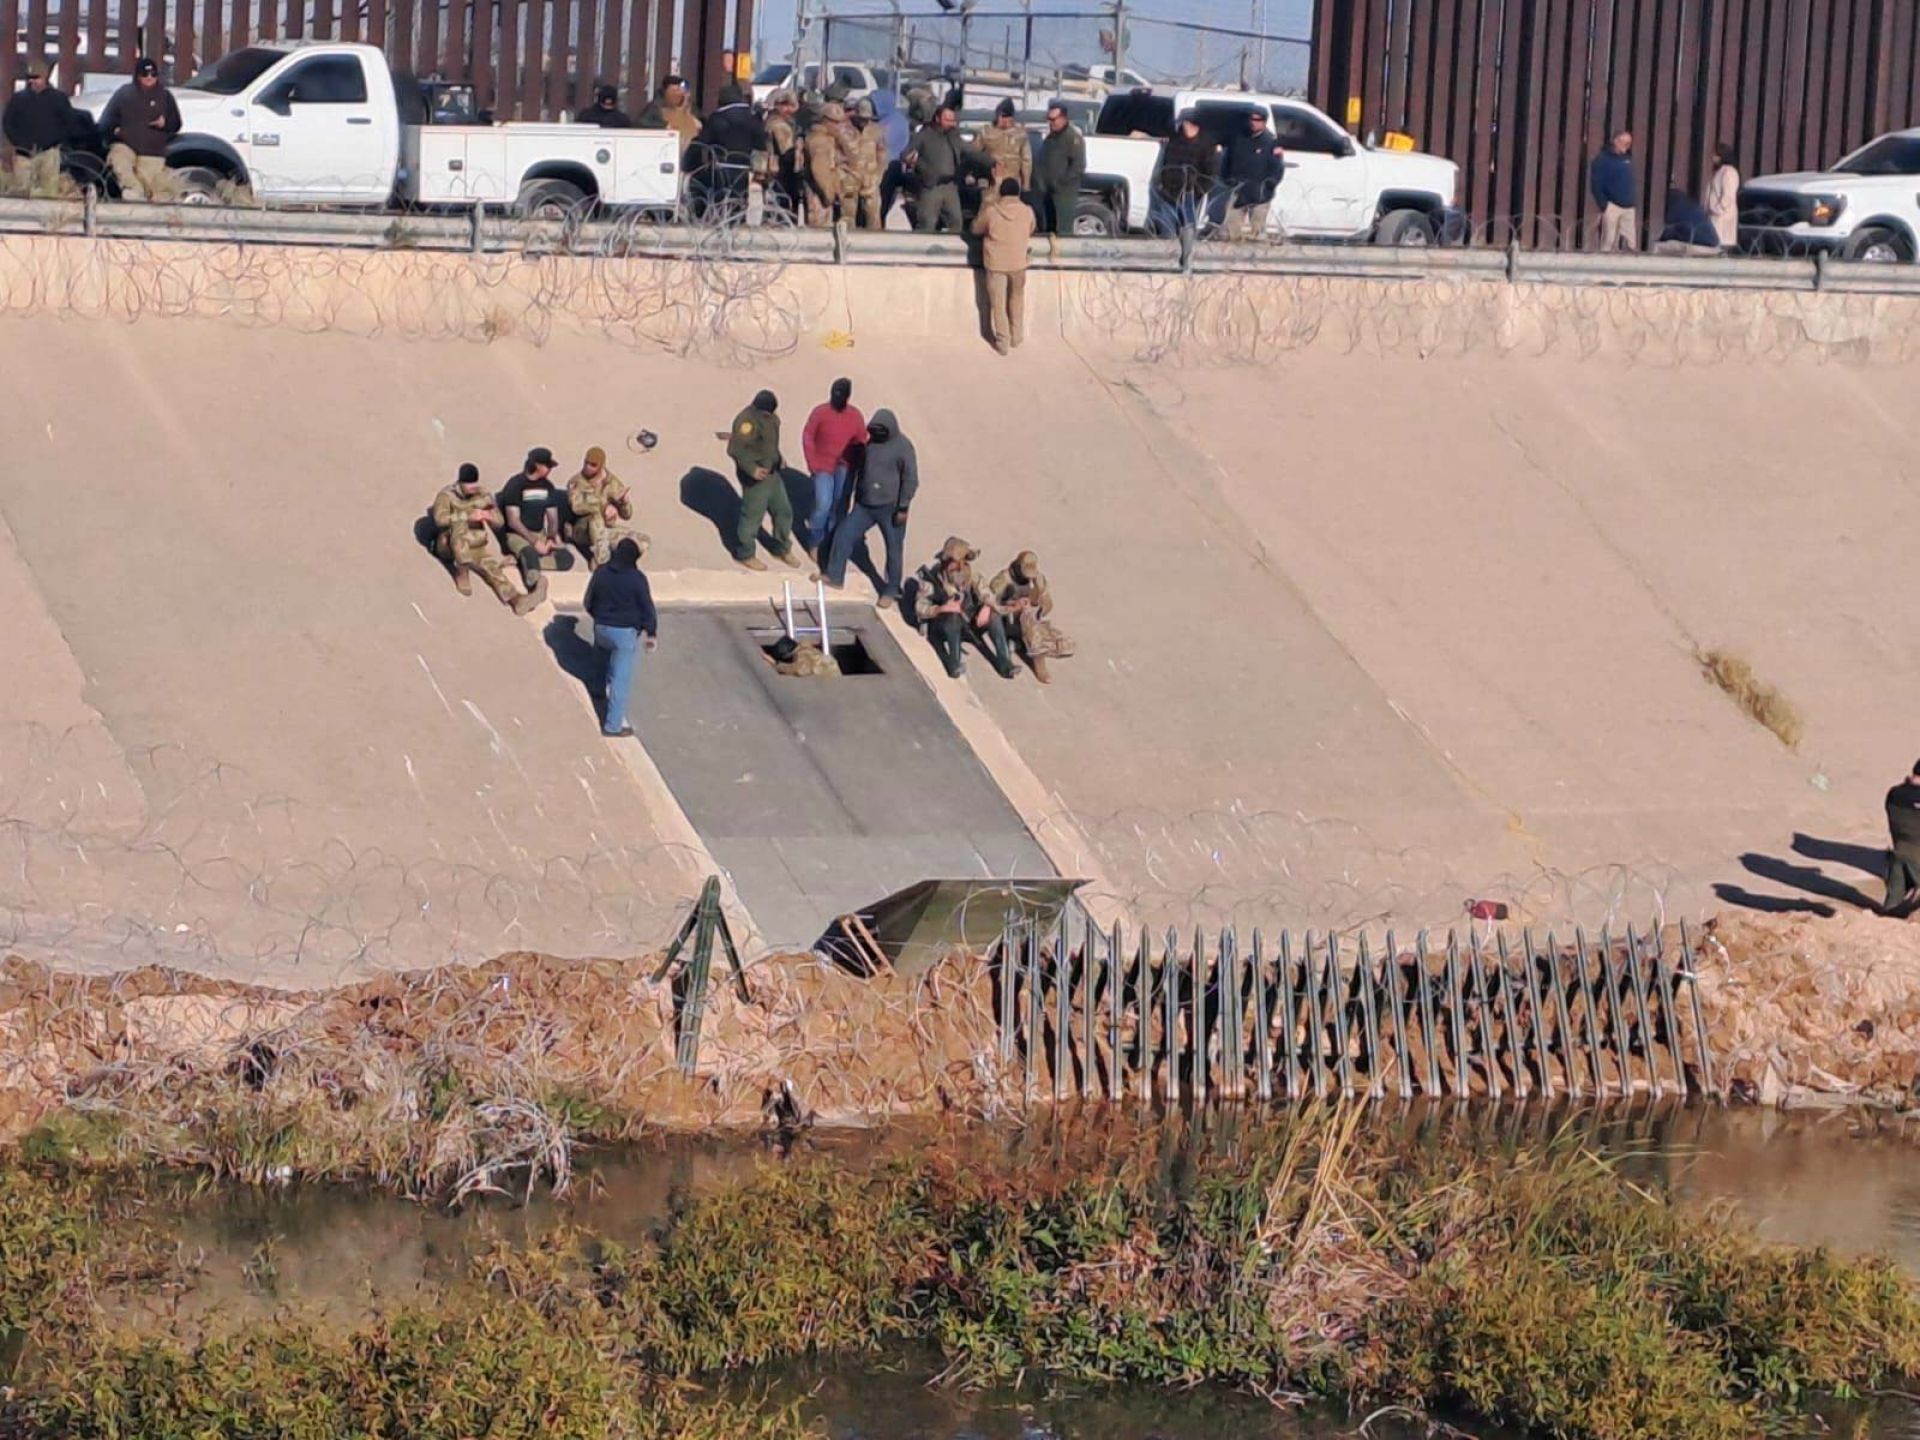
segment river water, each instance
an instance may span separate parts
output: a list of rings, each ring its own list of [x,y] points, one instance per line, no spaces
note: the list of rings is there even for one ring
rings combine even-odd
[[[186,1199],[164,1225],[198,1269],[192,1288],[164,1304],[169,1325],[216,1317],[225,1325],[298,1307],[345,1323],[365,1315],[372,1296],[390,1302],[429,1297],[462,1278],[472,1254],[497,1240],[523,1244],[556,1224],[574,1222],[612,1238],[639,1239],[665,1215],[672,1195],[720,1186],[774,1160],[767,1148],[753,1141],[675,1138],[589,1158],[570,1203],[484,1204],[455,1213],[358,1190],[314,1187],[285,1192],[216,1189]],[[1920,1277],[1920,1121],[1843,1110],[1794,1112],[1645,1105],[1632,1109],[1530,1111],[1518,1108],[1420,1106],[1380,1115],[1414,1141],[1443,1132],[1466,1134],[1482,1147],[1514,1146],[1573,1128],[1636,1180],[1698,1204],[1730,1206],[1770,1239],[1887,1256]],[[1031,1393],[961,1392],[927,1383],[938,1367],[932,1356],[900,1355],[886,1365],[803,1367],[754,1378],[776,1394],[799,1395],[836,1440],[1031,1440],[1100,1437],[1104,1440],[1294,1440],[1352,1434],[1362,1417],[1281,1410],[1246,1396],[1107,1388],[1036,1399]],[[896,1129],[808,1134],[799,1150],[857,1160],[924,1142],[924,1132]],[[973,1141],[1027,1151],[1067,1148],[1115,1122],[1083,1116],[1049,1129],[975,1135]],[[1257,1118],[1229,1112],[1173,1135],[1157,1126],[1122,1132],[1128,1143],[1230,1145]],[[1874,1440],[1920,1440],[1920,1408],[1896,1399],[1836,1430]],[[1380,1440],[1424,1434],[1424,1428],[1387,1415],[1369,1429]],[[1808,1435],[1832,1433],[1809,1421]]]

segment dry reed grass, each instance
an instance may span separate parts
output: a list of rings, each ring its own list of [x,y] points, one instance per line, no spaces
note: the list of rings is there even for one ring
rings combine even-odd
[[[1747,715],[1768,730],[1789,749],[1797,749],[1804,733],[1804,723],[1793,705],[1774,687],[1760,680],[1747,660],[1732,652],[1716,648],[1697,652],[1696,657],[1706,678],[1735,701]]]

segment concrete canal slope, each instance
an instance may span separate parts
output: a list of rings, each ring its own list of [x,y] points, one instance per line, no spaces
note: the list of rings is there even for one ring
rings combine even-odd
[[[0,330],[8,459],[0,494],[0,625],[14,670],[0,707],[7,826],[0,903],[12,949],[110,963],[159,958],[301,982],[509,948],[620,954],[657,943],[706,862],[682,812],[600,740],[533,618],[457,595],[411,534],[431,494],[468,458],[502,482],[533,443],[569,462],[599,443],[636,490],[660,571],[723,571],[732,497],[718,432],[761,385],[780,393],[793,463],[804,413],[837,374],[854,378],[857,404],[893,408],[920,451],[911,561],[961,533],[997,568],[1022,546],[1038,550],[1080,651],[1045,688],[975,666],[967,685],[1040,784],[1020,818],[1044,846],[1071,832],[1101,890],[1161,922],[1447,923],[1469,898],[1500,897],[1541,918],[1712,909],[1717,885],[1798,905],[1879,897],[1846,844],[1875,844],[1881,792],[1920,750],[1920,586],[1913,411],[1920,311],[1904,302],[1829,296],[1583,292],[1314,280],[1036,275],[1031,342],[1004,360],[979,343],[972,276],[952,271],[193,248],[17,236],[0,243]],[[1792,752],[1700,677],[1696,649],[1737,651],[1799,711],[1805,736]],[[662,436],[645,457],[625,443],[643,425]]]

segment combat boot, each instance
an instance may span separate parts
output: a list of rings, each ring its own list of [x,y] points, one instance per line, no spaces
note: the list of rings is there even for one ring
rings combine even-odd
[[[748,570],[758,572],[765,572],[769,567],[756,555],[741,559],[737,559],[736,563]]]
[[[457,592],[463,596],[472,596],[472,582],[470,572],[464,568],[455,569],[453,579]]]
[[[1030,666],[1037,680],[1043,684],[1051,684],[1051,677],[1047,659],[1039,656],[1030,657]]]
[[[533,572],[535,581],[531,588],[510,603],[510,607],[516,615],[524,616],[532,611],[546,598],[547,586],[545,573],[537,570]]]
[[[792,568],[800,568],[802,563],[800,558],[794,554],[794,546],[790,545],[787,550],[775,552],[776,558],[786,565]]]

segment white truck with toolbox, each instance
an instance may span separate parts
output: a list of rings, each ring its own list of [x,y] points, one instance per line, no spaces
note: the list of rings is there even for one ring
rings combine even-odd
[[[250,46],[230,53],[173,91],[183,121],[165,156],[190,201],[213,202],[227,185],[245,186],[259,202],[339,206],[511,207],[530,215],[559,215],[591,202],[605,207],[672,212],[679,200],[679,138],[673,131],[615,130],[561,123],[432,123],[447,111],[432,94],[461,89],[393,75],[380,49],[356,43],[307,42]],[[98,119],[112,93],[106,84],[84,90],[75,103]],[[101,77],[115,88],[125,77]]]
[[[1463,231],[1465,222],[1455,207],[1458,167],[1440,157],[1358,143],[1316,107],[1294,97],[1232,90],[1150,89],[1110,94],[1086,143],[1087,170],[1075,229],[1081,234],[1117,234],[1148,229],[1152,188],[1164,143],[1180,115],[1193,113],[1206,136],[1221,145],[1245,130],[1250,113],[1262,111],[1285,156],[1285,172],[1268,219],[1269,233],[1296,239],[1356,241],[1398,245],[1430,245]]]
[[[1909,129],[1880,136],[1821,172],[1799,172],[1758,177],[1743,184],[1738,197],[1740,249],[1763,253],[1828,253],[1840,258],[1880,264],[1912,263],[1920,259],[1920,129]]]

